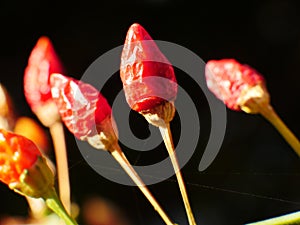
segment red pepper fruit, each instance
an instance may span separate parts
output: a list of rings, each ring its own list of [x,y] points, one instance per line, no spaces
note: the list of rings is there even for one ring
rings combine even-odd
[[[243,65],[232,59],[224,59],[222,60],[212,60],[207,63],[205,73],[208,88],[221,100],[226,104],[228,108],[239,111],[241,110],[247,113],[252,113],[261,114],[266,119],[275,127],[300,157],[300,142],[292,132],[284,123],[274,110],[270,103],[270,96],[266,88],[264,78],[254,69],[247,65]]]
[[[50,75],[55,72],[59,73],[63,73],[63,68],[61,63],[49,38],[44,36],[37,41],[37,42],[30,55],[27,66],[25,70],[24,77],[24,92],[26,99],[32,110],[37,115],[44,125],[49,126],[57,119],[58,113],[56,108],[51,97],[51,92],[49,83]]]
[[[175,100],[177,93],[177,88],[175,74],[172,66],[165,56],[163,55],[154,41],[144,28],[140,25],[135,23],[128,30],[124,47],[122,52],[120,70],[120,74],[124,89],[127,102],[132,109],[139,112],[151,109],[161,104],[166,101],[171,101]],[[160,83],[153,79],[145,79],[154,76],[168,79],[169,82]]]
[[[23,136],[14,134],[3,129],[0,129],[0,181],[6,184],[12,189],[20,194],[31,197],[36,198],[40,198],[44,196],[54,184],[54,177],[52,172],[47,165],[45,160],[42,156],[38,149],[33,142]]]
[[[20,194],[31,197],[36,198],[46,197],[45,196],[54,186],[54,176],[51,170],[48,166],[45,159],[34,143],[30,140],[20,135],[0,129],[0,181],[6,184],[12,189]]]
[[[0,129],[0,179],[3,183],[7,184],[10,188],[19,193],[23,195],[36,198],[40,198],[44,196],[54,185],[54,176],[51,170],[48,166],[45,159],[34,143],[30,140],[20,135]]]
[[[154,207],[159,213],[165,221],[170,221],[138,175],[137,174],[128,161],[125,155],[122,151],[118,143],[117,130],[111,110],[111,108],[106,100],[93,86],[71,78],[58,74],[52,74],[50,80],[51,90],[52,96],[57,105],[63,121],[68,128],[75,136],[81,140],[87,141],[90,145],[97,149],[107,150],[116,160],[141,190]],[[174,223],[168,222],[166,224],[172,224]]]
[[[176,156],[170,129],[170,121],[174,118],[175,112],[174,100],[175,100],[177,93],[177,83],[173,67],[167,59],[162,53],[154,41],[143,27],[138,24],[133,24],[128,30],[121,57],[120,74],[127,102],[132,109],[142,114],[149,123],[155,126],[159,127],[172,162],[176,175],[187,213],[189,222],[189,224],[195,224],[195,222],[188,199],[184,182],[179,167],[180,169]]]
[[[63,121],[70,131],[79,139],[88,141],[88,143],[97,149],[101,149],[109,151],[111,154],[119,163],[126,172],[133,180],[142,191],[154,207],[166,221],[170,221],[162,210],[145,185],[141,180],[128,161],[118,144],[117,131],[111,111],[111,108],[106,100],[93,86],[71,78],[66,77],[60,74],[52,74],[50,80],[51,90],[52,96],[57,105]],[[174,224],[168,222],[166,224]]]
[[[40,105],[48,101],[51,97],[51,93],[49,83],[50,74],[55,72],[59,73],[63,72],[62,66],[59,59],[49,38],[45,37],[41,37],[36,44],[31,53],[28,61],[28,65],[25,70],[24,79],[24,89],[26,98],[30,106],[34,109]]]
[[[41,154],[40,152],[33,142],[23,136],[19,135],[0,129],[0,180],[5,183],[9,185],[16,182],[19,182],[20,175],[27,169],[31,168],[35,163]]]
[[[61,116],[67,128],[78,138],[82,140],[86,140],[86,138],[94,136],[98,134],[97,127],[107,118],[111,116],[111,108],[105,98],[94,87],[90,85],[74,79],[70,78],[60,74],[52,74],[50,80],[52,96],[58,107]]]
[[[6,184],[16,192],[22,195],[34,198],[43,198],[48,206],[68,224],[76,225],[77,224],[66,212],[56,194],[54,187],[54,176],[40,152],[33,142],[23,136],[0,129],[0,180]]]
[[[269,100],[269,96],[266,90],[265,86],[265,82],[263,76],[254,69],[247,65],[243,65],[233,59],[223,59],[221,60],[211,60],[207,62],[206,67],[205,73],[207,85],[208,87],[216,96],[218,98],[224,102],[228,108],[238,111],[243,110],[249,112],[255,112],[255,109],[247,109],[245,105],[249,103],[248,101],[252,98]]]

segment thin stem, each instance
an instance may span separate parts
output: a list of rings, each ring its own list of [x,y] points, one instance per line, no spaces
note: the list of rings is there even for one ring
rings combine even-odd
[[[152,205],[154,208],[159,214],[163,220],[167,225],[174,225],[174,224],[169,218],[156,200],[151,193],[144,183],[135,171],[120,148],[119,146],[115,146],[111,152],[111,154],[121,166],[134,182],[139,188]]]
[[[167,122],[164,127],[160,126],[159,128],[166,146],[168,152],[174,169],[177,179],[179,187],[182,197],[186,211],[188,219],[190,225],[196,225],[195,219],[193,215],[191,207],[189,201],[186,189],[183,178],[181,173],[179,164],[176,155],[172,138],[172,136],[169,122],[168,124]]]
[[[249,225],[287,225],[300,224],[300,212],[295,212],[293,213],[287,214],[282,216],[276,217],[269,219],[257,222],[246,224]]]
[[[266,105],[268,106],[260,107],[260,111],[261,115],[269,121],[279,132],[283,137],[300,157],[300,143],[298,139],[284,123],[277,114],[274,110],[270,105]]]
[[[66,224],[67,225],[78,225],[77,223],[67,212],[57,196],[56,192],[55,191],[53,187],[47,194],[43,197],[48,207],[52,210],[62,219],[63,219]]]
[[[72,212],[71,211],[70,190],[70,183],[69,178],[68,163],[66,146],[64,133],[63,126],[61,122],[57,122],[50,126],[50,131],[53,141],[56,159],[56,161],[58,177],[59,195],[62,202],[68,213]]]

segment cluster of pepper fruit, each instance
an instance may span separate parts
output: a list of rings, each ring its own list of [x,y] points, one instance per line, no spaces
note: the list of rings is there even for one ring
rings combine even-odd
[[[118,136],[117,127],[112,114],[112,109],[103,95],[93,86],[73,78],[64,74],[64,70],[51,42],[47,37],[41,37],[31,52],[24,75],[24,93],[28,103],[43,125],[50,128],[57,155],[58,182],[65,182],[64,186],[60,186],[60,197],[57,197],[54,185],[54,174],[45,156],[34,143],[33,136],[19,135],[11,123],[13,111],[7,94],[2,87],[0,118],[1,116],[0,142],[0,180],[6,184],[13,190],[29,198],[42,198],[49,207],[69,225],[77,224],[76,220],[70,215],[70,197],[66,152],[62,153],[64,146],[63,137],[58,141],[56,132],[60,132],[57,126],[61,121],[79,140],[86,141],[96,149],[103,149],[110,153],[133,180],[161,217],[166,224],[174,224],[156,200],[128,161],[118,143]],[[177,86],[175,74],[172,65],[159,49],[145,29],[140,24],[133,24],[128,31],[121,57],[120,74],[127,102],[131,108],[144,116],[150,124],[157,126],[160,130],[174,168],[185,207],[189,224],[196,224],[191,208],[174,149],[170,127],[170,123],[175,115],[175,101],[177,93]],[[263,76],[248,65],[243,65],[233,59],[209,60],[206,65],[205,76],[208,87],[216,97],[224,102],[229,109],[251,113],[260,113],[274,125],[292,147],[299,156],[300,154],[300,142],[283,123],[270,105],[270,99]],[[160,82],[156,79],[146,79],[153,76],[164,78],[165,82]]]

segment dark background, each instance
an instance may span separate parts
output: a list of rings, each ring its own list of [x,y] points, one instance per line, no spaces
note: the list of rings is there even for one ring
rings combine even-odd
[[[265,76],[274,108],[294,133],[300,138],[299,96],[300,33],[300,7],[297,1],[280,0],[270,1],[225,1],[221,3],[213,1],[200,1],[196,2],[163,0],[143,0],[132,2],[100,1],[96,4],[85,1],[68,3],[42,2],[0,2],[0,71],[1,83],[7,88],[13,99],[19,115],[36,118],[27,104],[23,94],[23,73],[31,50],[41,35],[47,35],[51,40],[69,75],[79,79],[90,64],[99,56],[109,50],[124,43],[127,30],[132,23],[138,22],[156,39],[173,42],[192,50],[204,60],[227,58],[234,58],[255,68]],[[201,125],[201,137],[196,151],[189,163],[182,170],[186,181],[190,199],[198,224],[217,225],[232,225],[255,221],[295,211],[300,209],[299,181],[300,169],[298,157],[272,126],[261,117],[228,110],[226,134],[223,145],[217,157],[210,167],[203,172],[198,172],[198,165],[204,150],[209,133],[209,110],[205,99],[198,88],[190,88],[195,83],[185,78],[185,74],[178,71],[178,81],[195,100],[199,113]],[[120,208],[131,224],[164,224],[136,187],[128,187],[106,180],[89,167],[82,157],[71,134],[66,129],[73,200],[80,205],[91,195],[97,195],[107,199]],[[173,220],[182,225],[187,224],[175,177],[149,187]],[[27,210],[26,200],[0,184],[0,215],[26,215]],[[141,137],[147,137],[147,123],[133,112],[130,122],[134,133]],[[136,153],[127,146],[124,150],[131,161],[142,165],[154,159],[156,154]],[[103,91],[111,103],[115,95],[122,87],[117,73]],[[180,128],[179,120],[175,118],[172,125],[176,142]],[[165,151],[162,144],[159,151]]]

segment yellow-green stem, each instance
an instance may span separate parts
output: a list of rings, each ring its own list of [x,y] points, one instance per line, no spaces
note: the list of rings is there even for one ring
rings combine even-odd
[[[112,150],[110,152],[111,154],[121,166],[124,170],[134,182],[142,192],[158,213],[166,224],[169,225],[175,225],[170,219],[153,196],[144,183],[135,171],[120,148],[119,146],[114,146]]]
[[[78,225],[76,221],[68,214],[58,197],[54,189],[54,187],[47,192],[43,198],[45,201],[48,207],[54,212],[62,219],[63,219],[66,225]]]
[[[285,215],[261,221],[247,224],[248,225],[297,225],[295,224],[299,225],[300,223],[300,212],[295,212],[293,213],[292,213]]]
[[[159,128],[166,146],[168,152],[175,172],[177,179],[179,187],[182,197],[187,215],[188,219],[190,225],[196,225],[196,222],[190,205],[186,189],[183,178],[181,173],[180,168],[175,151],[171,133],[170,124],[166,122],[165,126],[160,126]]]
[[[296,136],[292,133],[290,129],[288,128],[277,114],[274,109],[269,105],[265,105],[267,106],[260,107],[259,111],[261,115],[269,121],[279,132],[283,137],[289,144],[300,157],[300,143]]]

